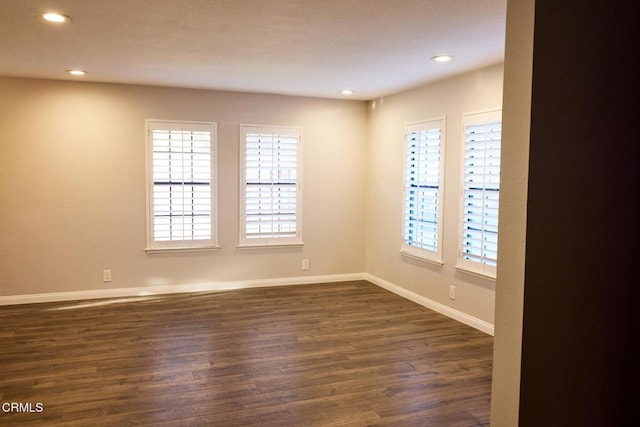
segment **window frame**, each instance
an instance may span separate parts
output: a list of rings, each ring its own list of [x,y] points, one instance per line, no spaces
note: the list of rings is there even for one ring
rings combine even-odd
[[[146,139],[146,173],[147,189],[146,193],[147,211],[147,245],[145,249],[147,253],[159,252],[213,250],[219,249],[218,238],[218,200],[217,133],[217,123],[206,121],[191,121],[146,119],[145,123]],[[210,135],[210,182],[210,227],[211,235],[209,239],[161,240],[155,240],[155,226],[154,193],[155,186],[153,173],[154,169],[154,145],[153,134],[154,130],[171,130],[208,131]]]
[[[302,126],[298,126],[255,124],[240,124],[239,135],[239,214],[239,222],[238,229],[239,233],[238,248],[284,247],[296,247],[304,245],[302,234],[302,185],[303,131]],[[247,199],[247,169],[246,165],[247,145],[247,133],[268,134],[285,134],[292,135],[297,138],[296,145],[296,159],[295,186],[296,195],[295,218],[295,229],[294,236],[279,237],[275,236],[267,237],[251,237],[247,235],[246,228],[247,209],[246,205]]]
[[[406,123],[404,131],[403,170],[403,178],[401,236],[401,244],[400,253],[442,266],[443,248],[445,177],[446,127],[446,115],[416,122]],[[411,172],[409,156],[409,133],[431,131],[436,129],[440,131],[439,143],[438,174],[436,228],[435,251],[421,244],[411,245],[408,241],[407,231],[408,227],[408,194],[410,190],[409,179]],[[419,168],[415,172],[420,173]]]
[[[497,270],[497,250],[499,205],[501,156],[502,144],[502,108],[489,109],[466,113],[462,115],[461,145],[460,182],[460,214],[458,238],[458,257],[456,269],[479,276],[487,278],[495,279]],[[481,261],[472,260],[465,257],[465,235],[465,215],[465,211],[468,204],[465,194],[465,175],[467,175],[466,157],[467,147],[467,127],[474,125],[487,125],[492,122],[500,122],[499,152],[498,163],[497,190],[487,190],[487,186],[483,184],[482,190],[483,209],[487,207],[485,202],[487,199],[485,193],[488,191],[496,191],[495,203],[497,206],[495,216],[490,216],[495,219],[495,234],[491,231],[487,231],[487,227],[483,225],[480,231],[483,241],[486,241],[485,233],[493,233],[495,236],[495,247],[496,257],[494,265],[488,262],[491,259],[484,255],[480,255]]]

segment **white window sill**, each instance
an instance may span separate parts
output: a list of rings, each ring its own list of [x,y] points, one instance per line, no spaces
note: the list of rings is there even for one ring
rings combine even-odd
[[[463,266],[457,265],[455,267],[456,270],[466,274],[472,275],[481,278],[488,280],[494,281],[495,283],[496,277],[496,276],[485,273],[479,272]]]
[[[304,246],[304,243],[300,242],[301,243],[281,243],[259,244],[241,244],[236,247],[239,249],[253,249],[276,248],[300,248]]]
[[[218,246],[196,246],[192,247],[178,247],[156,248],[145,248],[145,252],[150,254],[159,253],[168,253],[191,252],[197,252],[212,251],[216,251],[221,248]]]

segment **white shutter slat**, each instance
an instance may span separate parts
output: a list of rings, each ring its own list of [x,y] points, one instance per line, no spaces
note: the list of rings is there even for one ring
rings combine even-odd
[[[244,224],[240,241],[250,244],[256,244],[291,238],[299,240],[299,219],[298,215],[299,205],[298,176],[300,149],[300,130],[276,127],[259,127],[243,125],[241,134],[243,146],[243,220]]]
[[[444,132],[444,118],[407,125],[405,136],[405,162],[403,232],[403,250],[411,254],[440,262],[441,206],[442,157]]]
[[[151,122],[150,126],[152,158],[153,241],[178,242],[213,239],[212,211],[212,126],[204,124],[190,124]]]
[[[467,115],[463,117],[464,127],[464,164],[462,202],[463,207],[462,224],[462,234],[460,252],[462,263],[470,262],[475,264],[479,267],[470,267],[482,273],[494,274],[497,261],[497,244],[500,176],[501,134],[501,127],[500,110],[491,112]]]

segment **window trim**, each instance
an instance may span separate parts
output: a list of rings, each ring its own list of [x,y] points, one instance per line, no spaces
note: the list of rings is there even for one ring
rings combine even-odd
[[[295,125],[241,124],[239,127],[239,209],[238,238],[238,248],[245,249],[279,247],[299,247],[303,246],[302,225],[302,203],[303,197],[302,174],[303,144],[303,127]],[[296,191],[296,231],[294,237],[258,237],[252,238],[246,236],[246,166],[245,162],[246,156],[246,135],[249,130],[259,133],[273,133],[292,132],[297,136]]]
[[[193,121],[148,119],[145,122],[146,182],[146,231],[146,253],[219,250],[218,237],[218,188],[217,123],[206,121]],[[152,133],[154,129],[165,129],[170,130],[184,128],[203,128],[209,130],[211,135],[210,142],[211,184],[211,239],[188,240],[154,241],[154,225],[153,196],[154,192],[153,169],[153,144]]]
[[[435,264],[441,266],[443,265],[443,248],[445,177],[446,127],[446,116],[441,116],[415,122],[406,123],[404,127],[403,156],[403,180],[401,228],[401,241],[400,252],[405,255]],[[405,237],[407,212],[406,199],[408,190],[407,181],[407,176],[409,169],[407,154],[408,144],[407,137],[410,132],[415,131],[429,130],[430,129],[440,129],[439,175],[438,196],[438,214],[436,251],[421,247],[413,246],[406,243],[406,235]]]
[[[459,193],[459,222],[458,239],[457,260],[456,269],[463,272],[495,280],[497,271],[497,266],[470,260],[464,258],[463,245],[464,238],[463,233],[464,229],[465,205],[465,163],[466,141],[466,127],[473,122],[480,122],[485,123],[496,118],[502,123],[502,108],[493,108],[464,113],[463,112],[461,124],[460,182]],[[498,188],[498,209],[499,207],[499,201],[500,185]],[[502,149],[502,135],[500,141],[500,146]]]

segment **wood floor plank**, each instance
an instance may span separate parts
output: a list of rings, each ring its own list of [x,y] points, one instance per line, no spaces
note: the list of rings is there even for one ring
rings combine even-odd
[[[102,426],[150,425],[157,426],[418,426],[488,426],[492,361],[492,337],[364,281],[101,300],[51,303],[0,307],[0,402],[42,403],[43,412],[0,412],[1,426]]]

